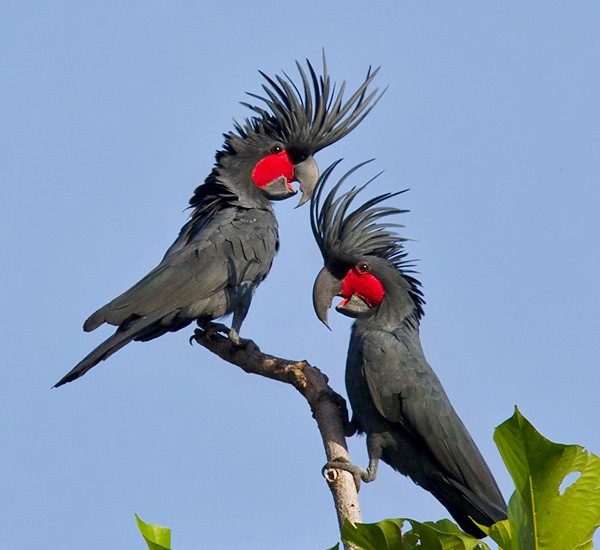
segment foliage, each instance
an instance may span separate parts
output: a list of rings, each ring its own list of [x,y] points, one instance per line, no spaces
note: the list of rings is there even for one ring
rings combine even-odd
[[[566,445],[554,443],[543,437],[516,409],[514,415],[496,428],[494,438],[505,464],[515,483],[515,490],[508,504],[508,519],[488,528],[480,526],[498,545],[501,550],[589,550],[593,548],[592,536],[600,523],[600,459],[577,445]],[[421,523],[413,520],[400,518],[395,520],[385,520],[375,524],[344,524],[341,540],[359,550],[410,550],[421,548],[436,550],[490,550],[488,545],[462,532],[455,524],[448,520]],[[575,481],[571,481],[566,489],[560,489],[566,477],[575,472],[580,475]],[[411,530],[402,532],[405,521],[410,524]]]
[[[450,520],[444,519],[434,522],[418,522],[411,519],[402,518],[398,519],[387,519],[375,524],[361,524],[353,525],[348,522],[345,523],[342,532],[342,541],[360,550],[411,550],[415,549],[438,550],[489,550],[488,546],[480,541],[464,533]],[[402,529],[405,522],[409,522],[411,529],[403,533]]]
[[[556,444],[543,437],[516,409],[514,415],[496,429],[494,438],[507,468],[515,484],[515,490],[508,505],[508,519],[492,527],[488,533],[504,550],[563,550],[576,549],[581,550],[593,548],[592,537],[600,522],[600,458],[584,450],[581,446]],[[565,489],[561,491],[561,485],[567,476],[576,472],[580,476]]]
[[[600,523],[600,458],[586,451],[580,446],[554,443],[543,437],[516,409],[514,415],[495,429],[494,438],[506,466],[515,484],[515,490],[508,504],[508,519],[488,527],[480,526],[498,545],[500,550],[591,550],[593,546],[592,537]],[[411,519],[385,519],[375,524],[355,524],[345,523],[342,532],[342,542],[360,550],[491,550],[487,544],[464,533],[452,521],[445,519],[435,522],[418,522]],[[136,516],[137,524],[150,550],[171,550],[169,528],[146,524]],[[578,478],[574,481],[566,477],[577,472]],[[341,550],[339,544],[328,550]],[[403,532],[406,522],[411,527]]]
[[[171,533],[170,529],[161,526],[148,524],[144,523],[137,515],[135,515],[138,528],[142,534],[150,550],[171,550]]]

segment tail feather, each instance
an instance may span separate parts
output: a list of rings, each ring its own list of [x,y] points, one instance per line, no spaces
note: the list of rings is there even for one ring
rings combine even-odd
[[[69,372],[52,387],[57,388],[82,376],[99,363],[106,359],[133,340],[142,332],[150,326],[160,320],[165,314],[165,312],[159,312],[136,320],[132,323],[124,330],[118,330],[98,346],[83,359]]]
[[[473,536],[479,538],[486,536],[474,522],[488,527],[507,518],[507,507],[487,465],[479,473],[481,483],[464,483],[458,480],[439,464],[423,445],[411,438],[400,439],[401,432],[394,432],[398,442],[396,446],[383,448],[382,459],[394,469],[409,477],[417,484],[432,494],[446,509],[463,530]],[[488,478],[487,483],[482,483]]]
[[[428,489],[449,512],[461,528],[466,532],[477,538],[481,538],[486,536],[473,521],[485,526],[490,526],[499,521],[505,520],[507,516],[506,505],[503,500],[495,502],[484,496],[477,495],[469,489],[454,480],[443,477]]]

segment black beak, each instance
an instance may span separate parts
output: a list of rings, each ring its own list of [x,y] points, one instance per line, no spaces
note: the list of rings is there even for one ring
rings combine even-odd
[[[369,306],[362,298],[355,294],[353,294],[347,302],[343,305],[338,305],[335,310],[345,315],[352,318],[356,318],[363,314],[369,312],[370,308]]]
[[[297,191],[288,185],[286,178],[284,176],[280,176],[262,188],[263,193],[267,196],[269,200],[275,201],[284,200],[296,194]]]
[[[324,267],[319,273],[315,281],[313,288],[313,304],[315,312],[318,318],[329,328],[328,321],[328,311],[332,304],[333,298],[341,292],[342,288],[342,281],[334,276],[328,268]]]
[[[308,156],[305,160],[294,166],[294,177],[299,183],[300,190],[302,191],[302,197],[296,208],[307,202],[312,196],[319,178],[319,171],[316,162],[312,156]]]

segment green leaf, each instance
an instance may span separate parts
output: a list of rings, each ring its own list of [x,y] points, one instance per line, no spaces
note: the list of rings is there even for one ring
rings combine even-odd
[[[489,536],[498,544],[500,549],[512,550],[512,542],[511,529],[509,520],[504,520],[494,524],[490,527],[484,526],[475,522],[481,530]]]
[[[356,524],[354,525],[347,521],[344,524],[342,531],[342,541],[347,544],[351,544],[362,550],[403,550],[411,547],[406,547],[403,541],[402,533],[403,519],[394,520],[387,519],[374,524]]]
[[[513,479],[516,489],[509,502],[508,509],[508,525],[498,526],[491,536],[505,549],[534,550],[587,550],[592,548],[592,537],[600,522],[600,458],[584,450],[581,446],[557,444],[543,437],[516,409],[514,415],[495,429],[494,438],[507,468]],[[561,494],[559,488],[566,476],[574,472],[580,472],[580,477]]]
[[[345,522],[342,531],[342,539],[344,543],[352,545],[360,550],[412,550],[420,548],[430,550],[489,550],[489,547],[480,541],[464,533],[450,520],[441,520],[437,522],[427,522],[423,523],[410,519],[400,518],[398,519],[387,519],[374,524],[352,524]],[[403,534],[402,529],[405,522],[410,522],[411,529]]]
[[[412,530],[406,533],[406,537],[413,534],[417,536],[420,543],[416,548],[447,550],[489,550],[488,546],[479,540],[461,531],[459,527],[451,521],[447,519],[443,519],[436,522],[419,522],[412,520],[408,520],[411,524]]]
[[[335,545],[335,546],[328,549],[326,550],[339,550],[339,543]]]
[[[148,524],[144,523],[136,514],[135,516],[138,528],[143,536],[150,550],[171,550],[171,533],[170,529],[161,526]]]

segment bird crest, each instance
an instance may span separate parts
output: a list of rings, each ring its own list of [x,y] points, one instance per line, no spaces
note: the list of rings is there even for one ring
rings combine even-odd
[[[367,95],[368,88],[380,69],[373,70],[369,67],[365,80],[348,99],[344,102],[345,83],[343,81],[336,94],[336,86],[331,80],[323,52],[323,74],[318,76],[310,61],[306,60],[307,70],[296,60],[296,65],[300,75],[301,87],[299,88],[290,76],[283,71],[283,76],[277,75],[273,78],[260,71],[267,83],[262,86],[265,96],[252,93],[247,94],[263,103],[264,106],[241,102],[258,115],[245,120],[243,124],[235,122],[235,128],[241,138],[247,138],[250,134],[263,133],[273,136],[296,147],[309,149],[314,153],[343,138],[362,122],[381,98],[385,90],[381,92],[376,88]]]
[[[348,170],[323,198],[328,179],[341,160],[338,160],[325,169],[320,178],[311,201],[311,228],[326,265],[335,268],[352,266],[366,256],[377,256],[390,262],[401,274],[410,286],[410,294],[417,308],[417,317],[422,315],[423,299],[419,281],[413,277],[414,261],[408,260],[404,244],[407,239],[394,230],[405,226],[383,220],[389,216],[405,213],[409,211],[381,204],[386,201],[408,190],[384,193],[368,200],[356,209],[352,209],[353,200],[382,172],[377,174],[360,187],[354,187],[339,195],[339,190],[352,174],[371,161],[365,161]]]
[[[311,203],[311,228],[325,262],[352,263],[365,255],[374,255],[387,259],[399,267],[407,267],[405,259],[406,252],[402,243],[407,240],[393,230],[405,226],[393,223],[382,223],[383,218],[393,215],[405,213],[408,211],[379,204],[406,191],[387,193],[372,198],[354,210],[351,210],[352,203],[360,192],[382,173],[376,175],[360,187],[354,187],[336,197],[341,187],[352,174],[371,161],[360,163],[345,173],[322,201],[327,182],[333,171],[342,160],[338,160],[332,164],[323,172]]]

